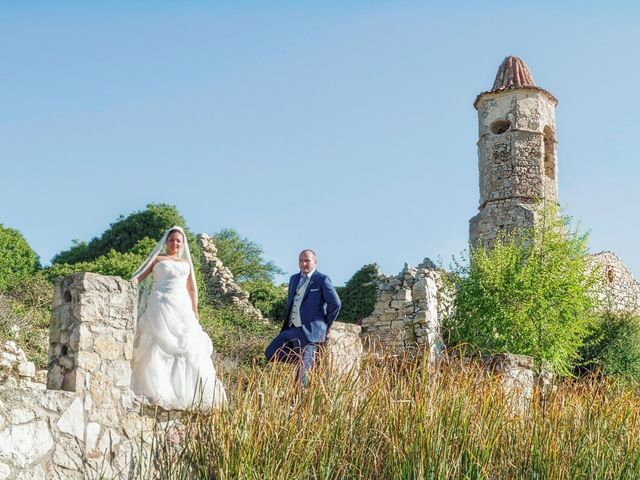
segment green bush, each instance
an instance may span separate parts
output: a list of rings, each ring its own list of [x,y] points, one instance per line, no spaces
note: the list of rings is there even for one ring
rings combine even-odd
[[[604,374],[640,380],[640,316],[631,312],[607,312],[599,317],[591,335],[587,339],[581,351],[584,367],[592,371],[599,371]]]
[[[28,358],[34,362],[38,368],[46,368],[49,343],[49,329],[51,314],[53,291],[53,287],[41,271],[33,275],[23,278],[20,282],[13,285],[4,293],[0,293],[0,341],[13,340],[24,350]]]
[[[338,320],[347,323],[356,323],[371,314],[374,308],[377,292],[376,285],[376,281],[379,275],[379,270],[377,264],[369,264],[364,266],[353,275],[347,282],[344,287],[337,287],[336,290],[341,300],[342,305]]]
[[[568,229],[569,220],[560,216],[556,208],[548,208],[541,211],[540,220],[534,228],[498,238],[492,249],[471,248],[466,264],[457,263],[454,269],[456,293],[454,314],[444,323],[449,335],[448,344],[467,344],[485,353],[508,352],[532,356],[538,366],[550,367],[560,374],[568,374],[579,355],[579,351],[595,320],[597,289],[599,278],[598,272],[590,268],[585,236]]]
[[[5,227],[0,223],[0,291],[5,290],[14,284],[17,284],[30,275],[34,274],[40,267],[38,256],[30,246],[19,231],[15,229]]]
[[[255,361],[262,361],[264,357],[264,350],[268,344],[279,332],[279,327],[269,322],[256,321],[236,307],[232,305],[220,307],[214,307],[205,304],[200,306],[199,311],[200,323],[211,338],[216,352],[245,366],[249,366]]]
[[[212,235],[217,251],[217,256],[232,273],[236,282],[239,284],[252,281],[268,281],[273,282],[275,274],[281,274],[284,272],[271,261],[266,261],[263,257],[263,250],[258,244],[242,236],[236,231],[232,229],[224,229]]]
[[[126,217],[120,216],[99,238],[95,238],[88,242],[74,241],[74,245],[69,250],[58,253],[52,260],[52,264],[74,264],[82,262],[89,262],[110,255],[112,250],[118,253],[126,253],[132,250],[141,240],[148,238],[158,241],[167,229],[175,225],[179,225],[185,228],[190,249],[194,258],[194,263],[199,263],[200,255],[200,248],[195,238],[186,227],[186,223],[184,219],[178,212],[175,206],[163,204],[148,204],[145,210],[132,213]]]
[[[249,299],[253,306],[259,310],[265,318],[269,318],[277,323],[283,322],[287,312],[287,285],[283,284],[278,287],[269,281],[263,280],[255,280],[242,283],[242,288],[249,293]]]
[[[112,249],[106,254],[89,261],[84,261],[71,264],[63,263],[55,263],[45,269],[46,276],[52,281],[56,278],[61,276],[65,276],[80,272],[92,272],[107,275],[119,276],[128,280],[146,258],[155,246],[156,241],[149,238],[144,238],[135,244],[131,250],[125,253],[118,252]]]

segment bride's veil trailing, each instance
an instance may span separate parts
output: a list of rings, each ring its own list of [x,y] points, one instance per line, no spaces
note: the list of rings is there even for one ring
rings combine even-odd
[[[176,230],[182,233],[183,239],[183,247],[180,254],[181,258],[186,260],[189,264],[194,286],[197,304],[198,287],[197,289],[196,277],[190,252],[186,235],[183,229],[179,226],[174,226],[165,231],[153,250],[132,276],[130,280],[138,279],[152,264],[159,254],[166,253],[166,242],[169,232]],[[138,319],[143,315],[146,310],[147,300],[149,294],[153,283],[152,275],[148,275],[139,285],[138,314]]]

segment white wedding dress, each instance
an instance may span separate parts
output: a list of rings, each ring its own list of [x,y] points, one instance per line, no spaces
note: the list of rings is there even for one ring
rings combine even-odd
[[[226,395],[223,385],[217,378],[211,357],[213,349],[211,341],[200,325],[193,311],[186,284],[190,269],[189,263],[164,260],[156,263],[153,269],[153,287],[148,297],[146,310],[139,320],[134,346],[131,387],[136,394],[143,396],[149,402],[167,409],[180,409],[197,408],[205,410],[223,408],[226,404]]]

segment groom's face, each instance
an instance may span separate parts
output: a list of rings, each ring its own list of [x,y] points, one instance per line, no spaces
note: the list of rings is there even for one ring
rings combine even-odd
[[[314,270],[316,265],[317,261],[315,257],[312,253],[307,251],[300,254],[299,259],[299,266],[300,270],[303,274],[307,274]]]

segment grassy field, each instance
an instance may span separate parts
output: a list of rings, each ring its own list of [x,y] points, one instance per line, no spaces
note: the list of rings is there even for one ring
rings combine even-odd
[[[512,399],[505,395],[498,378],[486,378],[477,367],[454,365],[435,371],[415,362],[390,361],[364,364],[359,377],[337,378],[319,369],[311,386],[301,395],[293,381],[291,367],[272,365],[241,373],[229,388],[230,405],[227,410],[210,415],[191,414],[179,435],[158,435],[153,455],[159,478],[274,479],[512,479],[607,479],[640,478],[640,388],[636,385],[593,378],[562,382],[551,396],[543,400],[537,396],[525,409],[515,409]]]

